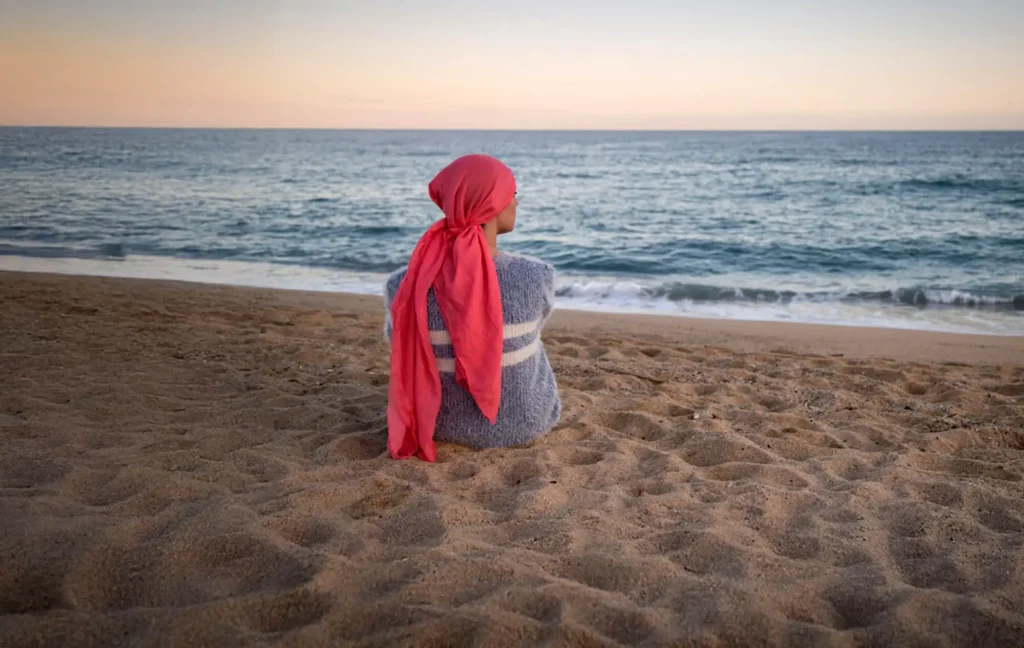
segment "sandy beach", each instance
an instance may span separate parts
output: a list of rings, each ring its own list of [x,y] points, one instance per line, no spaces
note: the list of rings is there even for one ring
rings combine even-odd
[[[442,443],[436,464],[389,459],[385,448],[388,357],[380,298],[112,279],[0,273],[0,642],[1,646],[758,646],[1024,646],[1024,338],[558,312],[543,337],[563,394],[564,414],[558,429],[528,447],[477,452]]]

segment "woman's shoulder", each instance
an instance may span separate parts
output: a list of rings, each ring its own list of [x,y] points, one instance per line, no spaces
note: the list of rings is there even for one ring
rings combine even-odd
[[[498,258],[497,266],[517,278],[543,283],[553,282],[555,275],[555,269],[553,265],[534,257],[522,254],[502,252]]]

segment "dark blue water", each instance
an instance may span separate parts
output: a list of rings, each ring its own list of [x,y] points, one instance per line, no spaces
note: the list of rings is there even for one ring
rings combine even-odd
[[[0,128],[0,256],[1,265],[131,275],[141,266],[161,269],[159,275],[249,283],[303,287],[302,277],[329,277],[347,289],[376,290],[379,275],[402,265],[424,228],[440,215],[426,195],[426,184],[450,159],[470,151],[497,154],[515,170],[520,188],[519,229],[504,242],[504,248],[543,257],[560,269],[562,302],[570,306],[760,319],[782,319],[1024,334],[1024,133],[707,133],[133,130]]]

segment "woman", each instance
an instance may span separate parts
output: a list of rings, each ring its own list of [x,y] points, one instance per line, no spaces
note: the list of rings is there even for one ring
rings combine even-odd
[[[407,268],[391,276],[385,288],[388,313],[386,332],[392,344],[388,415],[388,448],[394,458],[417,456],[427,461],[435,461],[434,438],[479,448],[519,445],[548,431],[557,423],[561,408],[555,378],[540,340],[540,331],[552,311],[554,292],[554,269],[550,265],[528,257],[497,252],[497,236],[513,231],[516,215],[516,184],[511,170],[497,159],[480,154],[461,157],[440,172],[429,185],[429,195],[445,215],[427,231],[416,246]]]

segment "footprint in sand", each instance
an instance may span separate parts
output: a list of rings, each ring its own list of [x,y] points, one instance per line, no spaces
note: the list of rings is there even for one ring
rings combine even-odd
[[[655,553],[665,555],[674,563],[678,564],[687,572],[733,579],[744,579],[747,574],[746,564],[748,559],[745,551],[726,541],[713,532],[705,531],[679,530],[660,534],[645,544]]]
[[[694,466],[705,468],[731,462],[766,463],[771,463],[775,460],[769,453],[738,435],[726,436],[722,434],[714,434],[706,432],[700,432],[692,436],[681,448],[680,455],[686,462]]]
[[[562,603],[559,597],[532,589],[514,588],[507,593],[503,604],[504,608],[516,614],[528,617],[543,624],[552,624],[558,622],[562,617]]]
[[[723,481],[737,481],[757,479],[764,483],[782,488],[797,490],[807,488],[810,483],[795,471],[786,467],[744,462],[732,462],[713,466],[706,473],[708,478]]]
[[[316,592],[306,588],[300,588],[280,593],[265,595],[247,599],[237,605],[237,609],[242,617],[242,624],[257,633],[285,633],[316,623],[330,612],[334,603],[334,596],[329,593]]]
[[[621,433],[642,441],[656,441],[666,435],[666,425],[664,421],[657,420],[646,414],[638,412],[621,412],[613,416],[608,422],[608,427]]]
[[[371,433],[369,434],[355,434],[347,435],[330,444],[320,458],[320,463],[337,464],[348,460],[359,461],[368,461],[384,456],[387,451],[386,442],[386,435],[379,433]]]
[[[267,522],[267,528],[289,541],[299,546],[308,548],[324,544],[334,538],[337,532],[333,525],[317,517],[302,517],[286,516],[288,517],[273,518]]]
[[[573,466],[587,466],[595,464],[601,461],[604,457],[602,453],[590,450],[576,449],[566,458],[566,464]]]
[[[926,472],[946,474],[964,477],[980,477],[998,480],[1016,482],[1022,479],[1021,475],[1000,465],[965,458],[927,453],[908,456],[907,462],[910,467]]]

